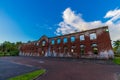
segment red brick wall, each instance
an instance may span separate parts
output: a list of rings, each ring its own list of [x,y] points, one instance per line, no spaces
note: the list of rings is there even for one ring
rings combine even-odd
[[[109,28],[106,26],[104,27],[98,28],[90,30],[88,30],[84,31],[71,34],[67,34],[67,35],[60,36],[49,38],[45,36],[42,36],[39,40],[34,42],[28,43],[21,45],[20,52],[21,50],[21,54],[23,53],[24,55],[29,54],[29,55],[32,54],[31,56],[39,56],[37,55],[41,56],[46,56],[49,54],[49,56],[66,57],[76,57],[87,56],[92,54],[94,55],[93,51],[93,47],[91,46],[93,43],[97,44],[96,48],[98,49],[98,54],[97,54],[98,56],[101,51],[107,51],[112,50],[111,42],[109,34],[110,33],[105,30]],[[85,52],[84,55],[81,55],[80,51],[81,53],[80,47],[81,44],[86,46],[84,48]],[[90,40],[90,34],[92,33],[96,33],[97,38],[93,40]],[[85,36],[85,40],[81,41],[80,40],[80,35],[84,35]],[[70,36],[75,36],[75,42],[71,42],[70,38],[72,37]],[[66,36],[68,40],[68,42],[66,43],[64,43],[63,40]],[[51,40],[55,40],[55,44],[53,45],[51,44]],[[45,46],[42,46],[42,41],[45,41],[46,42]],[[60,44],[57,43],[57,39],[60,39],[61,40]],[[71,50],[72,49],[75,51],[71,52]],[[71,47],[74,46],[74,48]]]

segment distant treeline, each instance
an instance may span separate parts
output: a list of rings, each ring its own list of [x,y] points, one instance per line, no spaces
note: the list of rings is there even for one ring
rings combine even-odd
[[[19,46],[23,43],[21,42],[12,43],[8,41],[6,41],[0,44],[0,56],[18,56],[19,54]]]

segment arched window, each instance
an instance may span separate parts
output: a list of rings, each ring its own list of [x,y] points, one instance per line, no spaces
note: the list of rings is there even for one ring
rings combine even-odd
[[[84,48],[86,46],[82,44],[81,43],[80,48]]]
[[[98,48],[95,48],[94,46],[93,51],[94,54],[98,54]]]
[[[72,53],[75,52],[76,45],[75,47],[74,45],[71,47],[71,51]]]
[[[61,51],[61,47],[58,47],[58,53],[62,52]]]
[[[74,49],[71,49],[72,54],[74,51]]]
[[[64,53],[67,53],[68,49],[67,47],[64,47]]]
[[[97,47],[97,45],[98,44],[94,43],[90,46],[93,47]]]
[[[42,46],[45,46],[46,42],[47,41],[42,41]]]
[[[80,54],[83,55],[85,52],[84,48],[81,48],[80,50]]]
[[[85,52],[85,45],[81,44],[80,47],[80,53],[82,56]]]

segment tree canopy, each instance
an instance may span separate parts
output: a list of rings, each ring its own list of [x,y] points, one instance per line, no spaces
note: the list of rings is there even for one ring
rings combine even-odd
[[[19,54],[19,46],[23,43],[21,42],[12,43],[8,41],[6,41],[0,44],[0,57],[1,55],[4,56],[15,56]]]
[[[113,41],[113,46],[114,50],[116,53],[120,53],[120,40],[115,40],[117,41]]]

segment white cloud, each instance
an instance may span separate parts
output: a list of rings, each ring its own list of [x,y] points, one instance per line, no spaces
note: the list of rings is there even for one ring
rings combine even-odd
[[[63,34],[63,35],[66,34],[72,33],[76,31],[88,30],[89,29],[100,27],[108,25],[110,30],[111,39],[114,40],[120,39],[119,35],[120,33],[120,9],[117,9],[108,11],[104,17],[105,18],[109,18],[109,20],[103,23],[103,22],[99,20],[95,21],[87,22],[82,18],[82,14],[78,13],[80,14],[77,14],[69,8],[67,8],[63,13],[62,19],[63,17],[63,19],[64,20],[59,23],[59,27],[57,28],[55,33],[58,35]]]
[[[120,31],[120,9],[114,9],[116,10],[112,10],[108,11],[104,17],[105,18],[111,18],[109,20],[104,23],[109,26],[110,31],[111,39],[114,40],[120,39],[120,35],[119,37]]]
[[[118,19],[119,17],[120,19],[120,9],[114,9],[116,10],[112,10],[108,11],[104,18],[110,18],[112,19],[108,20],[108,22],[113,21],[117,21]]]

